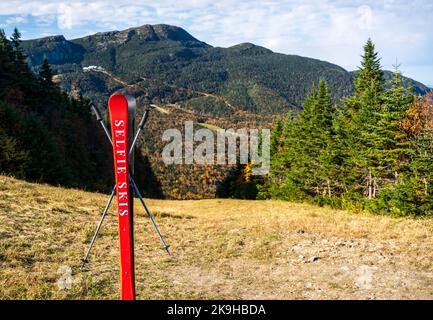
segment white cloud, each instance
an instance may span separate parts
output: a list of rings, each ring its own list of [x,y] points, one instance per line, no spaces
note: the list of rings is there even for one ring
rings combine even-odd
[[[357,20],[358,27],[363,30],[370,30],[372,29],[373,17],[373,13],[371,7],[366,5],[365,5],[358,7],[357,12],[359,16]]]
[[[58,9],[58,16],[57,20],[58,26],[61,29],[72,29],[74,25],[74,19],[73,10],[72,6],[67,4],[61,3]]]
[[[7,19],[6,18],[5,24],[8,25],[14,25],[21,24],[27,22],[27,21],[26,17],[22,16],[14,16],[16,17],[11,17]]]
[[[307,0],[303,1],[287,0],[244,1],[234,0],[222,0],[217,2],[213,0],[188,0],[177,2],[165,0],[151,1],[102,0],[80,1],[31,0],[27,1],[8,0],[0,2],[0,23],[4,24],[2,17],[23,17],[32,16],[38,21],[57,21],[57,27],[68,37],[89,34],[95,30],[101,31],[118,30],[145,24],[164,23],[181,26],[198,38],[215,46],[229,46],[242,42],[251,42],[268,47],[274,51],[313,57],[339,64],[348,69],[355,69],[358,64],[363,44],[370,35],[374,39],[382,56],[385,67],[390,68],[397,56],[404,69],[418,74],[408,74],[415,77],[419,74],[422,81],[433,82],[432,78],[421,72],[417,65],[432,66],[431,55],[433,39],[433,20],[430,15],[433,10],[433,2],[429,0],[417,0],[413,1],[393,0],[376,1],[372,0]],[[42,28],[46,32],[46,24]]]

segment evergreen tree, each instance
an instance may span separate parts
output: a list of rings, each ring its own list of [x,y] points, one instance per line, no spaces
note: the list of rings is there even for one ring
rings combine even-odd
[[[335,114],[329,88],[324,79],[320,79],[317,89],[317,91],[312,91],[311,95],[306,102],[307,109],[302,112],[301,129],[303,133],[303,154],[302,158],[305,159],[303,166],[305,170],[306,185],[309,185],[310,190],[307,192],[312,195],[323,195],[331,193],[331,177],[329,176],[330,162],[331,158],[329,152],[329,146],[331,142],[333,118]]]
[[[0,52],[3,54],[9,54],[10,52],[10,44],[6,37],[6,36],[3,29],[0,29]],[[2,56],[2,58],[5,58],[5,56]]]
[[[317,156],[317,145],[315,144],[317,136],[317,122],[318,116],[317,111],[318,93],[315,85],[313,84],[308,95],[303,104],[303,109],[300,113],[296,123],[296,127],[291,132],[292,136],[288,136],[288,144],[286,144],[288,156],[290,163],[290,168],[287,175],[285,183],[285,190],[284,192],[289,199],[304,198],[307,196],[313,196],[317,190],[317,181],[316,177],[317,167],[317,159],[312,159]]]
[[[0,28],[0,98],[2,98],[8,82],[8,78],[12,77],[14,73],[12,62],[13,62],[12,58],[13,56],[12,51],[9,40],[6,37],[3,30]]]
[[[39,75],[42,81],[46,84],[51,85],[53,84],[52,79],[53,75],[52,70],[49,63],[47,58],[46,57],[43,61],[43,63],[41,66],[39,73]]]
[[[433,134],[433,130],[431,129],[425,128],[421,134],[413,143],[414,147],[414,151],[412,154],[409,170],[410,175],[414,179],[417,189],[417,193],[424,198],[430,198],[428,199],[433,205]]]
[[[376,196],[376,191],[377,184],[376,177],[378,173],[380,153],[376,145],[376,141],[380,135],[378,131],[377,124],[380,119],[382,96],[382,92],[384,87],[383,80],[383,72],[380,65],[380,59],[370,38],[367,40],[362,57],[361,67],[357,74],[355,81],[355,95],[349,98],[344,100],[345,109],[341,116],[344,118],[339,120],[341,137],[337,139],[342,144],[339,149],[343,153],[342,157],[344,160],[345,171],[351,171],[351,174],[343,178],[342,184],[345,185],[346,190],[350,189],[363,195],[370,199]]]
[[[283,126],[282,120],[279,117],[276,121],[275,125],[271,133],[270,142],[270,152],[271,156],[277,153],[281,147],[282,142]],[[258,149],[261,150],[261,148]]]
[[[275,126],[274,145],[278,145],[271,160],[271,172],[264,185],[260,187],[259,198],[274,197],[289,200],[313,201],[322,204],[330,204],[351,209],[390,213],[397,215],[433,214],[433,123],[431,113],[433,109],[432,95],[421,98],[414,98],[411,88],[405,87],[402,76],[397,69],[385,90],[385,85],[378,55],[370,38],[364,47],[363,60],[355,81],[356,91],[354,95],[343,100],[343,104],[336,108],[331,99],[331,95],[325,81],[321,80],[317,87],[313,86],[303,105],[303,109],[298,116],[288,115],[282,128],[280,123]]]
[[[379,94],[382,92],[384,83],[383,76],[383,72],[381,68],[380,59],[377,52],[375,50],[375,46],[371,39],[369,38],[364,46],[364,54],[360,57],[362,57],[361,66],[358,71],[356,80],[355,81],[355,88],[356,96],[361,96],[369,90],[374,89],[374,94]]]
[[[11,38],[11,43],[13,50],[15,63],[20,70],[24,70],[28,69],[28,67],[26,63],[26,57],[21,46],[21,34],[16,27],[15,27],[12,35]]]
[[[13,48],[17,50],[20,48],[21,38],[21,34],[16,27],[15,27],[11,37],[11,40]]]
[[[10,105],[0,100],[0,172],[2,173],[13,174],[21,179],[25,177],[26,164],[28,161],[28,152],[22,142],[20,136],[23,127],[22,118],[17,110]]]
[[[318,89],[317,113],[318,117],[317,126],[317,139],[316,143],[318,147],[318,159],[319,165],[318,172],[321,183],[321,194],[330,197],[332,196],[332,189],[335,184],[334,174],[335,172],[332,145],[334,141],[334,133],[333,124],[336,113],[335,106],[332,101],[330,90],[324,79],[320,79]]]
[[[396,180],[401,168],[402,170],[409,159],[409,141],[406,133],[402,128],[402,121],[406,116],[413,99],[413,95],[410,90],[405,88],[401,73],[396,69],[390,82],[390,88],[383,93],[382,98],[383,102],[381,106],[381,111],[379,115],[379,120],[376,127],[378,132],[375,142],[375,146],[380,154],[380,159],[379,164],[385,174],[392,173]]]
[[[331,157],[329,153],[329,146],[331,142],[333,117],[335,112],[331,98],[330,89],[322,78],[317,87],[313,84],[310,92],[303,105],[303,109],[296,119],[290,112],[287,116],[284,125],[279,123],[275,126],[272,136],[282,136],[278,141],[280,149],[273,148],[276,153],[272,153],[270,178],[260,190],[259,197],[275,196],[289,200],[300,199],[331,194],[331,180],[329,168]]]

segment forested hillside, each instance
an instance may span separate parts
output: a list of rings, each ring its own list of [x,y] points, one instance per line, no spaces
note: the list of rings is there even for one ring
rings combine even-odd
[[[272,134],[272,164],[271,173],[264,183],[259,183],[259,198],[279,198],[298,201],[306,201],[357,210],[364,210],[401,215],[433,214],[433,93],[422,97],[415,95],[411,88],[407,88],[400,73],[396,69],[391,80],[385,81],[378,54],[370,39],[365,46],[360,70],[356,74],[354,94],[337,104],[331,100],[332,90],[323,78],[316,87],[313,87],[303,103],[303,110],[297,115],[290,113],[284,119],[277,122]]]
[[[108,191],[113,182],[111,149],[98,125],[90,113],[87,99],[81,94],[85,86],[81,85],[77,90],[69,90],[60,83],[48,59],[44,59],[41,66],[29,68],[27,63],[32,57],[27,58],[17,30],[14,41],[9,41],[2,33],[1,88],[1,110],[2,114],[0,130],[2,142],[0,172],[31,180],[66,186]],[[142,114],[144,106],[154,103],[162,107],[152,112],[144,134],[140,139],[141,148],[137,148],[136,157],[136,180],[146,196],[177,198],[192,198],[215,197],[215,181],[224,179],[227,168],[215,165],[197,166],[177,166],[165,167],[160,155],[165,143],[161,139],[164,130],[168,128],[183,128],[184,121],[193,119],[198,127],[207,124],[227,128],[237,128],[241,126],[260,127],[261,123],[271,123],[272,117],[250,113],[230,107],[227,102],[218,96],[195,92],[187,88],[180,89],[154,80],[143,80],[137,84],[123,86],[120,76],[113,80],[105,74],[86,73],[92,78],[105,78],[110,85],[110,89],[102,85],[103,93],[94,101],[99,102],[115,91],[128,92],[136,96],[138,101],[138,118]],[[177,104],[161,105],[165,94],[179,94],[192,99],[184,107]],[[216,99],[220,108],[215,113],[213,109],[207,109],[203,102],[209,101],[212,106]],[[63,56],[57,56],[55,47],[46,57],[56,62]],[[65,55],[69,57],[74,56],[68,45],[64,44]],[[155,99],[149,100],[148,92],[155,95]],[[37,122],[34,130],[31,121]],[[103,107],[107,104],[98,104]]]
[[[21,46],[20,33],[16,30],[9,41],[1,30],[0,34],[0,172],[35,181],[40,181],[67,186],[104,190],[111,181],[110,175],[112,160],[108,157],[109,149],[91,116],[87,103],[84,99],[78,100],[72,99],[52,82],[52,72],[46,59],[38,72],[34,74],[27,65],[26,58]]]
[[[35,74],[29,67],[21,45],[19,30],[16,30],[9,41],[1,30],[0,34],[0,172],[33,181],[42,182],[70,187],[77,187],[89,190],[108,191],[113,183],[111,148],[99,126],[90,111],[88,101],[78,94],[72,97],[58,87],[53,81],[53,72],[46,58]],[[148,158],[138,151],[134,154],[137,167],[136,180],[146,196],[162,197],[160,186],[153,176]]]

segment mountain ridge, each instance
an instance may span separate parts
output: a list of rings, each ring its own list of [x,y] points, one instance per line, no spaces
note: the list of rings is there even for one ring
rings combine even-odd
[[[108,89],[118,90],[118,86],[112,86],[108,80],[94,75],[84,74],[82,68],[93,65],[100,66],[129,83],[137,83],[136,79],[146,78],[164,82],[182,88],[222,95],[234,105],[238,105],[242,110],[262,114],[282,114],[291,109],[299,109],[306,94],[313,83],[317,83],[320,77],[324,77],[330,85],[335,99],[350,95],[353,91],[354,72],[348,71],[338,65],[322,60],[274,52],[270,49],[247,42],[242,43],[226,48],[212,46],[194,37],[182,28],[165,24],[149,25],[148,24],[119,31],[102,32],[70,40],[60,35],[24,41],[23,45],[33,69],[37,70],[43,59],[47,57],[56,73],[62,75],[61,87],[70,92],[73,82],[86,83],[81,89],[84,96],[94,99],[103,96],[102,102],[106,103]],[[168,98],[164,91],[148,97],[148,100],[159,99],[166,103],[185,102],[177,93]],[[406,77],[407,82],[412,84],[417,93],[423,94],[429,90],[427,86]]]

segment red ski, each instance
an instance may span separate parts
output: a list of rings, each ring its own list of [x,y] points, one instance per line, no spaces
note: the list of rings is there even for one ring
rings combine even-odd
[[[114,160],[114,170],[115,174],[118,208],[120,252],[121,277],[121,296],[122,300],[135,300],[135,286],[134,263],[133,240],[131,197],[129,176],[128,145],[128,103],[126,97],[120,94],[113,94],[109,100],[109,107]]]

